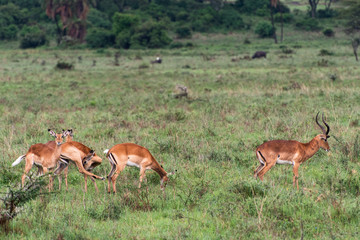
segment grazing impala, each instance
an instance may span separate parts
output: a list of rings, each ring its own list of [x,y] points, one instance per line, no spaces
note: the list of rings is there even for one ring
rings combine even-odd
[[[62,146],[63,137],[65,136],[65,132],[60,134],[56,134],[53,130],[48,129],[49,133],[55,138],[54,144],[55,144],[54,148],[42,143],[35,144],[31,146],[26,154],[19,157],[11,166],[17,166],[24,158],[26,163],[25,166],[24,173],[22,176],[22,186],[24,186],[25,179],[27,174],[31,169],[33,165],[38,166],[38,175],[46,173],[50,170],[55,168],[57,164],[58,159],[59,159]],[[52,188],[52,178],[50,175],[49,190],[53,189]]]
[[[92,174],[90,171],[97,166],[101,164],[102,160],[99,156],[97,156],[93,150],[83,144],[79,142],[74,141],[70,141],[63,144],[60,156],[60,160],[61,162],[59,167],[54,172],[56,175],[61,173],[68,165],[70,161],[74,162],[78,169],[80,173],[84,174],[85,184],[85,192],[87,192],[87,176],[90,176],[95,186],[97,192],[98,189],[94,178],[104,180],[105,178]]]
[[[151,154],[148,149],[138,145],[131,143],[124,143],[122,144],[118,144],[114,146],[109,150],[105,150],[106,156],[109,160],[112,168],[108,176],[108,192],[111,193],[110,186],[110,181],[112,181],[113,192],[116,193],[116,179],[120,173],[127,166],[134,166],[140,168],[140,178],[139,187],[140,189],[144,176],[146,180],[145,171],[151,169],[158,173],[161,179],[161,190],[164,191],[168,180],[168,176],[173,174],[175,172],[167,173]]]
[[[289,164],[293,165],[293,185],[295,188],[295,182],[298,190],[298,169],[301,163],[305,162],[306,160],[310,158],[321,148],[329,152],[330,148],[327,140],[330,136],[328,134],[330,130],[329,126],[324,119],[324,115],[322,115],[322,121],[327,128],[326,132],[323,126],[319,124],[318,119],[319,112],[316,116],[316,123],[321,129],[323,133],[316,136],[310,142],[306,143],[301,143],[297,141],[291,140],[274,140],[266,142],[259,146],[256,150],[256,154],[258,161],[259,159],[260,164],[254,172],[254,178],[258,177],[262,180],[265,173],[269,170],[276,164]]]

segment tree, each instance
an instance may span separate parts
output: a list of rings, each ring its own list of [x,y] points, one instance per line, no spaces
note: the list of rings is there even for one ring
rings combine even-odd
[[[277,39],[276,30],[274,22],[274,7],[275,9],[277,5],[279,1],[279,0],[270,0],[270,9],[271,23],[274,30],[273,36],[275,44],[277,44]]]
[[[46,10],[46,14],[53,20],[55,21],[58,31],[58,44],[60,43],[62,36],[66,35],[71,37],[73,39],[83,41],[86,34],[86,21],[87,15],[89,11],[89,0],[45,0],[44,2]],[[61,22],[62,26],[59,25],[59,19]]]
[[[316,18],[316,12],[317,6],[320,0],[309,0],[309,2],[311,9],[311,14],[312,18]]]
[[[356,60],[357,62],[358,60],[358,56],[357,51],[360,44],[360,2],[357,0],[343,0],[342,3],[345,7],[342,12],[342,16],[346,19],[346,27],[345,32],[347,35],[351,37],[351,39],[353,50]]]
[[[334,1],[332,0],[323,0],[326,2],[324,4],[327,11],[329,11],[332,3]]]

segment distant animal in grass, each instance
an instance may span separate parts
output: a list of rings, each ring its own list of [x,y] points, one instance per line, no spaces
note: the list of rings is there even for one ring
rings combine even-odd
[[[155,63],[161,64],[162,63],[162,59],[159,57],[158,57],[153,61],[151,61],[151,64],[157,64]]]
[[[266,58],[267,53],[263,51],[256,51],[252,57],[252,59],[259,58]]]

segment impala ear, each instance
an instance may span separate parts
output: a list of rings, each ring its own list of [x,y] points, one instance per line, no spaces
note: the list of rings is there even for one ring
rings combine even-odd
[[[332,136],[327,135],[326,138],[330,138]]]
[[[53,136],[54,137],[56,137],[56,133],[50,129],[48,129],[49,134]]]

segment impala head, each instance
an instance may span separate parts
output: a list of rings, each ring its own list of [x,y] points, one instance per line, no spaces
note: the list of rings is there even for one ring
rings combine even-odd
[[[323,133],[315,137],[318,139],[319,145],[321,148],[327,151],[331,150],[330,149],[327,139],[330,138],[329,133],[330,129],[329,125],[325,122],[324,118],[324,114],[322,114],[322,121],[326,127],[327,129],[325,130],[324,126],[320,125],[318,121],[318,119],[319,111],[316,116],[316,122],[319,127],[320,127]]]
[[[164,191],[169,180],[169,176],[174,175],[177,170],[171,172],[169,173],[168,173],[161,178],[161,190]],[[162,165],[161,168],[163,168]]]
[[[90,171],[96,167],[97,166],[101,164],[102,160],[99,156],[95,155],[95,154],[94,150],[90,150],[90,152],[82,159],[83,167],[86,169],[84,170]]]
[[[49,134],[54,137],[55,137],[55,142],[57,146],[60,146],[62,144],[63,140],[63,139],[65,136],[65,131],[61,132],[63,133],[58,134],[53,131],[54,130],[48,129]]]
[[[69,130],[64,131],[66,130],[62,130],[65,132],[65,138],[66,142],[71,141],[73,138],[73,130],[71,129],[67,129]]]

